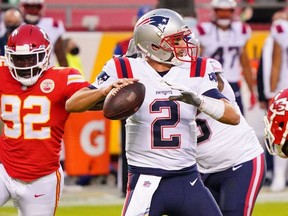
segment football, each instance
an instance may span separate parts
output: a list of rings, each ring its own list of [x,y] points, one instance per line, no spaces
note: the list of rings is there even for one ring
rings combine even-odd
[[[109,119],[114,120],[119,120],[127,118],[136,112],[141,106],[144,100],[145,96],[145,91],[146,91],[145,87],[142,83],[138,82],[134,82],[134,83],[128,85],[121,88],[116,88],[112,89],[106,97],[104,102],[103,109],[104,116]]]

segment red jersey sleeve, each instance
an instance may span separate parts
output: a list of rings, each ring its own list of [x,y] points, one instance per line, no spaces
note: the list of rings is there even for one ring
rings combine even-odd
[[[82,88],[87,87],[91,84],[90,83],[84,79],[80,72],[77,70],[73,68],[67,68],[67,76],[66,84],[67,88],[66,89],[66,93],[67,99],[71,97],[75,92]]]

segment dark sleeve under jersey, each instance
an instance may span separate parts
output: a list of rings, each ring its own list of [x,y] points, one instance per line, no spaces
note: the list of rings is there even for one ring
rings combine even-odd
[[[211,89],[203,93],[203,95],[209,97],[213,98],[218,99],[224,98],[228,100],[218,89]]]

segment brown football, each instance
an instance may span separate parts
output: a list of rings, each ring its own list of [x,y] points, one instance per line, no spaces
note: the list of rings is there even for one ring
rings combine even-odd
[[[145,96],[145,91],[146,91],[145,87],[142,83],[138,82],[134,82],[133,84],[130,84],[121,88],[116,88],[110,91],[108,95],[106,96],[103,107],[103,112],[105,117],[112,120],[119,120],[127,118],[136,112],[141,106],[144,100]]]

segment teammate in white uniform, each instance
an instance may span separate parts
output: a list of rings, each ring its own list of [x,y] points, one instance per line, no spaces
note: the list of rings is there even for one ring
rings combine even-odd
[[[256,103],[256,99],[253,88],[253,77],[250,63],[247,54],[246,45],[251,35],[251,29],[248,25],[236,20],[233,20],[234,12],[237,4],[235,0],[212,0],[211,5],[214,11],[215,19],[209,22],[203,22],[198,24],[193,31],[199,36],[201,47],[201,56],[215,58],[223,65],[224,75],[232,87],[236,97],[236,100],[243,114],[243,106],[240,91],[242,76],[242,71],[251,95],[250,98],[250,104],[251,108]]]
[[[286,19],[277,19],[272,23],[271,30],[271,34],[273,38],[274,42],[273,49],[272,65],[272,69],[270,79],[270,90],[275,94],[281,90],[287,88],[288,84],[288,73],[287,75],[288,64],[287,60],[288,56],[287,52],[288,44],[287,38],[288,32],[288,20]]]
[[[142,215],[158,216],[163,214],[180,216],[195,215],[221,215],[220,210],[208,189],[204,187],[196,166],[196,136],[197,128],[195,120],[197,108],[203,112],[224,123],[239,124],[239,114],[227,100],[218,90],[213,65],[219,64],[216,60],[197,58],[198,47],[188,41],[191,32],[179,14],[169,9],[156,9],[147,13],[139,19],[134,28],[134,42],[146,58],[114,58],[108,61],[92,86],[78,91],[66,104],[67,111],[75,112],[86,110],[98,101],[94,96],[94,88],[98,89],[106,86],[120,78],[136,78],[146,86],[145,100],[139,110],[127,119],[126,130],[126,148],[129,170],[128,187],[125,204],[121,215],[129,216]]]
[[[56,65],[56,58],[60,66],[67,67],[68,65],[65,53],[63,47],[63,41],[62,36],[65,32],[64,24],[61,20],[57,20],[51,17],[44,17],[44,0],[20,0],[20,8],[22,12],[24,21],[27,24],[31,24],[36,25],[45,31],[49,37],[53,46],[50,64],[52,66]]]
[[[262,186],[265,176],[265,162],[264,151],[258,140],[254,130],[247,123],[242,114],[241,119],[239,124],[235,126],[219,123],[204,113],[200,113],[197,117],[196,121],[198,128],[198,136],[197,161],[202,178],[206,187],[210,190],[224,215],[252,215],[253,208],[258,194]],[[228,82],[219,74],[217,74],[218,83],[218,87],[222,94],[226,96],[241,113],[235,99],[234,93]]]

